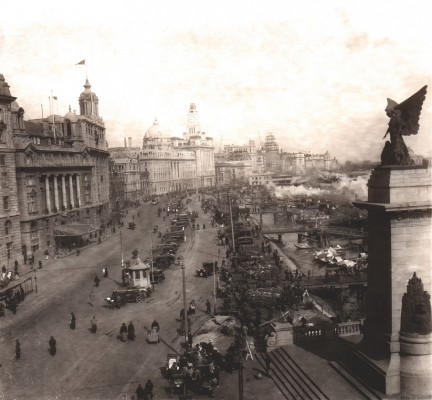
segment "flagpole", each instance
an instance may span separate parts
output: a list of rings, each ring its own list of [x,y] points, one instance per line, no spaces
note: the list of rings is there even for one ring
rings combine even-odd
[[[54,106],[54,99],[52,95],[52,89],[51,92],[52,108],[52,119],[53,127],[54,141],[55,143],[56,138],[55,121],[55,117],[54,113],[55,115]]]

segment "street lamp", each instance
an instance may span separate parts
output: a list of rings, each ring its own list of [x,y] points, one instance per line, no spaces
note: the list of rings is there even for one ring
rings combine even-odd
[[[37,280],[37,270],[35,270],[35,278],[34,276],[35,284],[35,292],[38,293]]]
[[[184,327],[185,345],[189,344],[188,343],[188,331],[189,333],[188,324],[187,306],[186,291],[186,287],[185,270],[185,266],[183,262],[183,260],[181,260],[182,277],[183,283],[183,306],[184,314],[183,312],[184,323]]]

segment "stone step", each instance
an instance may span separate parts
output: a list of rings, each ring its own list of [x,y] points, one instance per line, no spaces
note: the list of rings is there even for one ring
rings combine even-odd
[[[382,395],[373,389],[359,377],[355,376],[348,366],[344,363],[340,361],[330,361],[329,363],[332,368],[339,374],[354,388],[362,395],[364,399],[371,400],[381,400],[383,399]]]
[[[272,360],[271,369],[271,378],[286,399],[318,400],[325,399],[329,399],[310,379],[302,369],[295,362],[284,349],[279,348],[269,353]],[[265,354],[256,354],[257,359],[265,370]]]

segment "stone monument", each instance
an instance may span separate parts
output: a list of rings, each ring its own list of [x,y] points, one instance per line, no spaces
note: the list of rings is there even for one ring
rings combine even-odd
[[[368,210],[368,238],[369,252],[367,300],[367,317],[364,328],[364,339],[359,350],[352,359],[353,367],[373,386],[387,395],[401,394],[404,398],[414,398],[419,393],[430,393],[431,387],[423,378],[432,375],[432,343],[430,333],[425,333],[421,323],[416,324],[407,317],[406,309],[430,310],[423,297],[423,303],[416,303],[420,298],[408,301],[404,295],[407,286],[417,276],[421,278],[427,292],[431,293],[431,261],[432,247],[431,224],[432,202],[432,180],[430,167],[423,165],[415,165],[409,155],[403,136],[417,134],[419,127],[418,121],[426,92],[426,86],[399,105],[388,98],[387,114],[390,118],[388,133],[392,142],[386,142],[381,158],[382,162],[372,173],[368,183],[368,201],[353,203],[358,207]],[[421,367],[413,367],[417,362],[421,362]],[[415,318],[425,317],[419,314]]]

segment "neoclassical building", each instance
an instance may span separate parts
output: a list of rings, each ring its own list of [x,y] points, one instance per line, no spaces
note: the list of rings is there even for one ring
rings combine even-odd
[[[212,138],[207,136],[201,129],[196,106],[192,102],[187,116],[188,120],[187,129],[182,138],[168,136],[160,128],[159,123],[156,118],[151,127],[147,130],[143,139],[143,146],[139,156],[140,170],[141,174],[148,174],[148,190],[145,195],[161,194],[186,189],[193,189],[215,185],[216,180],[215,175],[214,150]]]
[[[4,76],[0,73],[0,194],[0,266],[4,266],[8,269],[12,267],[15,261],[21,262],[22,258],[21,251],[22,251],[20,225],[20,210],[18,204],[18,197],[15,160],[15,152],[13,138],[15,119],[23,115],[23,110],[16,107],[15,98],[11,94],[9,86],[5,80]],[[15,110],[13,116],[12,109]],[[20,120],[21,125],[24,123]]]
[[[64,116],[54,115],[28,121],[24,121],[24,111],[15,100],[11,103],[11,126],[13,133],[13,143],[15,159],[17,194],[20,219],[22,255],[26,257],[40,250],[48,250],[52,253],[54,247],[79,246],[82,238],[95,235],[109,223],[110,216],[109,197],[109,156],[103,119],[99,116],[99,99],[91,89],[90,84],[87,79],[79,99],[80,114],[70,111]]]

